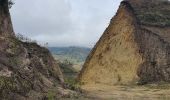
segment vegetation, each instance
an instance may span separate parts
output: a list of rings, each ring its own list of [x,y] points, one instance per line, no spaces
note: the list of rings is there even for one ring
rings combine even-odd
[[[79,91],[77,92],[81,92],[80,85],[76,80],[75,78],[71,77],[69,78],[65,78],[66,87],[72,90]]]
[[[53,91],[48,91],[47,98],[49,100],[55,100],[56,96],[55,98],[56,93]]]
[[[73,64],[67,60],[63,61],[65,62],[60,62],[59,65],[65,77],[64,80],[65,78],[66,87],[72,90],[80,91],[80,87],[76,80],[76,77],[78,73],[73,67]]]
[[[152,1],[144,0],[139,4],[132,4],[133,7],[138,19],[139,19],[140,23],[146,25],[162,26],[170,26],[170,2],[167,0],[154,0]]]
[[[62,61],[67,60],[72,62],[73,63],[80,63],[84,62],[89,53],[91,49],[90,48],[80,47],[49,47],[49,49],[52,53],[54,56],[58,57],[58,60]]]
[[[12,5],[16,4],[12,1],[14,0],[9,0],[8,3],[8,7],[11,8],[12,6]]]
[[[19,33],[17,34],[16,35],[17,39],[20,41],[28,43],[38,43],[36,41],[29,38]]]
[[[77,71],[77,72],[81,70],[82,66],[84,63],[86,58],[90,52],[91,49],[90,48],[80,47],[49,47],[48,49],[50,50],[56,60],[60,61],[60,63],[61,67],[66,69],[63,70],[70,70],[74,71],[73,70]],[[69,66],[67,67],[62,67],[63,66]],[[62,65],[65,64],[67,65]],[[70,65],[70,69],[69,67]],[[70,63],[72,64],[69,64]]]
[[[60,68],[61,68],[63,73],[76,73],[76,71],[73,67],[73,63],[72,63],[67,60],[64,61],[59,63]]]
[[[170,88],[170,84],[166,82],[158,82],[160,83],[153,84],[149,84],[143,85],[146,87],[150,89],[156,89],[169,90]]]
[[[78,65],[78,67],[82,67],[82,65],[85,61],[85,60],[89,53],[91,49],[90,48],[78,47],[50,47],[49,49],[52,53],[54,57],[58,60],[59,60],[59,65],[65,77],[65,80],[64,78],[66,85],[66,87],[72,90],[75,90],[80,92],[80,87],[79,82],[78,84],[75,78],[77,77],[79,69],[78,71],[75,67],[75,65]]]
[[[11,91],[16,89],[16,86],[13,79],[8,77],[2,77],[1,75],[0,80],[0,91],[10,90]]]

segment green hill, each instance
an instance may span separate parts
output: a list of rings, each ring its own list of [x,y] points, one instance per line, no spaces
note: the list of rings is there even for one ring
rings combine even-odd
[[[66,61],[72,63],[74,68],[77,70],[80,70],[86,59],[86,58],[90,52],[91,50],[91,48],[83,47],[75,47],[71,46],[73,47],[50,47],[48,48],[51,52],[55,58],[57,60],[58,60],[63,63]]]
[[[77,63],[81,63],[84,62],[89,53],[91,49],[90,48],[82,47],[49,47],[50,52],[51,51],[54,56],[57,56],[57,59],[61,61],[65,60],[69,60],[69,61]]]

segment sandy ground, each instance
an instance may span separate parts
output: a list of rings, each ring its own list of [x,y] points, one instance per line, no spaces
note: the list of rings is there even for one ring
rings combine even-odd
[[[170,85],[164,85],[158,86],[154,85],[142,86],[112,86],[96,84],[94,85],[86,85],[82,86],[82,90],[83,89],[85,93],[87,98],[89,98],[89,100],[170,100]]]

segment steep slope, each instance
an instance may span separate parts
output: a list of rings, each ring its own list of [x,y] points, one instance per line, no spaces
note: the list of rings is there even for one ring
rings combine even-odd
[[[0,33],[1,37],[3,34],[3,36],[14,35],[13,27],[12,26],[11,19],[9,15],[8,6],[8,1],[6,0],[0,0],[0,17],[1,15],[0,22]]]
[[[87,60],[79,77],[80,77],[81,82],[103,83],[108,84],[106,83],[115,84],[120,82],[122,83],[126,83],[136,79],[137,78],[135,73],[141,61],[140,56],[136,51],[138,51],[137,45],[135,42],[135,36],[134,36],[136,25],[136,19],[133,14],[132,9],[128,4],[122,3],[115,17],[111,20],[111,24],[109,26],[106,30],[101,38],[94,48],[93,50],[87,59]]]
[[[141,84],[164,81],[169,82],[170,80],[170,68],[169,64],[170,48],[169,40],[170,38],[168,33],[170,29],[169,26],[169,16],[164,16],[165,10],[169,12],[169,8],[163,9],[164,5],[169,6],[169,2],[166,0],[153,0],[149,1],[145,0],[124,0],[121,4],[117,13],[111,21],[109,27],[105,31],[103,35],[93,49],[91,53],[88,57],[84,66],[78,78],[81,83],[88,84],[100,83],[113,85],[114,84],[131,84],[137,82]],[[158,12],[162,14],[161,18],[156,18],[161,15],[154,15]],[[160,11],[153,12],[153,8]],[[147,14],[151,12],[153,14]],[[163,7],[160,9],[158,8]],[[161,21],[157,20],[160,19]]]
[[[41,47],[35,43],[28,43],[19,41],[14,35],[13,29],[12,25],[8,8],[8,0],[0,0],[0,53],[0,96],[1,100],[40,100],[44,99],[48,97],[48,92],[52,89],[59,87],[61,87],[64,81],[63,82],[63,77],[57,62],[54,59],[48,50],[48,49]],[[58,96],[57,93],[56,91],[56,96]]]
[[[161,27],[170,26],[170,2],[167,0],[124,0],[127,1],[130,3],[134,10],[134,12],[140,23],[140,24],[145,25],[159,26]]]

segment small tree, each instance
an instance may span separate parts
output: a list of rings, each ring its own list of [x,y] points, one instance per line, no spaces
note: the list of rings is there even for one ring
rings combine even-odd
[[[47,41],[44,45],[44,47],[48,48],[48,43]]]
[[[16,4],[12,1],[14,0],[9,0],[8,3],[8,7],[11,8],[12,6],[12,5]]]
[[[36,40],[32,40],[29,38],[19,33],[17,34],[16,35],[17,39],[23,42],[32,43],[37,43],[37,41]]]

